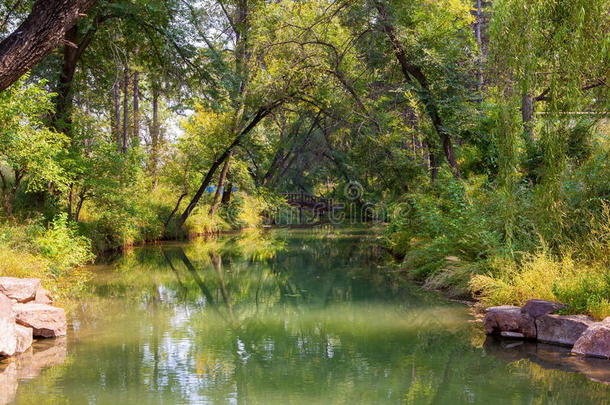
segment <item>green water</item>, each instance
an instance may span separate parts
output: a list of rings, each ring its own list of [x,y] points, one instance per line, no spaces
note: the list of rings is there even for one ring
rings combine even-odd
[[[68,341],[47,341],[0,374],[0,388],[18,404],[412,404],[548,404],[610,403],[610,387],[591,379],[604,379],[607,363],[588,365],[595,373],[578,373],[566,353],[532,345],[486,341],[478,325],[472,322],[466,307],[402,282],[387,258],[375,245],[373,232],[326,229],[234,235],[182,244],[153,245],[134,249],[105,264],[94,266],[93,294],[74,311]]]

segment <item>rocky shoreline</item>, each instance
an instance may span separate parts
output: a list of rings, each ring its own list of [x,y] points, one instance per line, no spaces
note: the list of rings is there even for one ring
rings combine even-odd
[[[64,309],[53,306],[53,300],[49,292],[42,287],[39,279],[28,278],[0,277],[0,358],[12,356],[27,351],[32,345],[35,338],[51,338],[65,336],[67,331],[67,321]]]
[[[610,317],[598,322],[588,316],[582,315],[557,315],[556,313],[565,308],[563,304],[550,301],[534,299],[527,302],[523,307],[511,306],[501,306],[487,308],[483,322],[487,335],[497,335],[511,339],[535,341],[553,345],[558,345],[571,348],[571,354],[580,356],[610,359]]]

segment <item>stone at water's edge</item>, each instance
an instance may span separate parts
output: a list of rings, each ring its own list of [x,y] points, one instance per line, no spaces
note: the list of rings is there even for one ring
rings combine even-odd
[[[607,317],[604,321],[592,324],[588,329],[584,331],[573,347],[572,353],[581,355],[606,358],[610,358],[610,322]]]
[[[17,343],[15,353],[22,353],[29,349],[32,345],[33,341],[33,329],[17,324],[15,326],[16,339]]]
[[[487,334],[500,334],[503,332],[510,332],[523,335],[524,339],[536,339],[536,328],[534,319],[528,315],[521,312],[521,307],[511,306],[488,307],[484,320],[484,326]]]
[[[589,326],[595,323],[593,319],[584,315],[574,315],[564,316],[549,314],[536,317],[537,339],[542,342],[572,346]]]
[[[0,292],[7,296],[7,297],[20,303],[23,303],[31,301],[35,299],[36,292],[40,286],[40,280],[35,278],[0,277]]]
[[[33,329],[33,335],[36,337],[45,337],[45,338],[62,336],[66,335],[67,327],[67,322],[65,312],[62,308],[53,307],[49,305],[33,303],[26,303],[24,304],[14,304],[13,309],[15,313],[17,323]]]
[[[560,310],[565,308],[565,305],[560,303],[546,300],[538,299],[532,299],[528,300],[521,310],[523,313],[527,314],[531,317],[536,318],[543,315],[554,313]]]
[[[12,308],[12,302],[4,294],[0,293],[0,357],[11,356],[15,353],[17,345],[17,340],[15,332],[15,319]]]
[[[33,302],[41,304],[50,305],[54,304],[53,303],[53,299],[49,291],[41,287],[39,287],[35,293],[35,297]]]

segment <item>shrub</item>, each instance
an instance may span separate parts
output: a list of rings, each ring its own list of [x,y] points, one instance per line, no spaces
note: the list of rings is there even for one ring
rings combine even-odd
[[[50,225],[41,235],[34,239],[34,243],[39,250],[42,256],[50,260],[52,270],[55,275],[59,275],[73,268],[88,262],[92,261],[95,257],[92,252],[90,240],[85,237],[78,234],[76,229],[67,223],[67,216],[65,213],[57,216]]]

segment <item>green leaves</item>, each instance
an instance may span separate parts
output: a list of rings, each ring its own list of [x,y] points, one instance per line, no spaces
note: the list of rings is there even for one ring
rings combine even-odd
[[[11,187],[18,187],[21,181],[25,179],[28,192],[42,190],[50,182],[54,183],[61,189],[65,184],[65,174],[58,159],[61,153],[65,151],[68,144],[68,138],[64,135],[53,131],[44,126],[43,120],[52,110],[51,98],[53,94],[46,92],[44,88],[44,82],[34,83],[26,83],[26,79],[22,79],[10,88],[0,94],[0,162],[12,172],[12,182]]]

